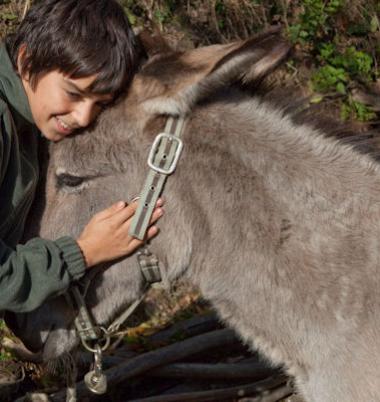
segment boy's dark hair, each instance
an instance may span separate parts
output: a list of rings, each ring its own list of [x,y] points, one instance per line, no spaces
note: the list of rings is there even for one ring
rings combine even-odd
[[[140,50],[123,8],[116,0],[42,0],[32,6],[15,34],[7,39],[7,45],[13,64],[17,69],[17,61],[20,49],[25,46],[25,53],[21,59],[20,74],[28,73],[31,85],[35,86],[42,75],[56,69],[74,79],[97,74],[97,77],[89,89],[91,92],[100,94],[111,93],[119,94],[127,85],[133,76],[138,66]]]

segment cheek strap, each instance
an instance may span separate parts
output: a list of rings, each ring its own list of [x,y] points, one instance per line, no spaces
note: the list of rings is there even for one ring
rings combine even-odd
[[[141,193],[138,207],[130,226],[129,235],[138,239],[144,240],[156,203],[163,190],[166,180],[175,170],[182,151],[183,145],[181,138],[180,138],[184,130],[186,120],[185,117],[169,117],[166,124],[164,132],[157,135],[151,148],[147,162],[150,169]]]

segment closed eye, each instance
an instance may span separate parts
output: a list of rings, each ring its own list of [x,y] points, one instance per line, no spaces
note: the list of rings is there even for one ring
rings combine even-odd
[[[61,173],[56,176],[56,184],[58,188],[66,187],[70,187],[74,188],[79,186],[85,182],[87,178],[87,177],[76,176],[69,174],[65,173]]]
[[[67,96],[72,100],[77,101],[81,99],[82,98],[81,94],[75,92],[67,91],[66,92]]]

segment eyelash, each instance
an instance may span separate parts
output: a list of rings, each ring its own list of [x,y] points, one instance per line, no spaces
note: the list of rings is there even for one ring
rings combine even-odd
[[[69,98],[73,100],[79,101],[82,98],[80,94],[75,92],[73,92],[66,90],[66,92]],[[96,103],[99,108],[104,109],[105,109],[110,106],[111,102],[98,102],[100,103]]]
[[[80,99],[81,98],[80,94],[74,92],[66,91],[67,94],[71,99],[76,100]]]
[[[104,110],[105,109],[110,106],[110,103],[104,103],[100,102],[96,104],[99,105],[97,106]]]

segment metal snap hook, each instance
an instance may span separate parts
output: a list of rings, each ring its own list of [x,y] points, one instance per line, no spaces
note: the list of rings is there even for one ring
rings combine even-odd
[[[93,353],[97,353],[98,352],[98,348],[99,346],[101,351],[105,351],[109,346],[111,341],[109,332],[103,327],[99,327],[102,332],[103,330],[103,335],[100,339],[96,341],[95,347],[90,346],[88,342],[89,341],[82,338],[81,339],[84,348]],[[99,341],[104,341],[104,342],[103,346],[100,346]]]

